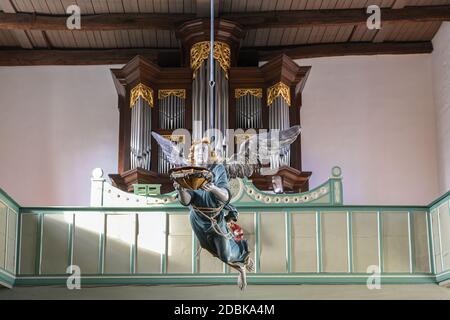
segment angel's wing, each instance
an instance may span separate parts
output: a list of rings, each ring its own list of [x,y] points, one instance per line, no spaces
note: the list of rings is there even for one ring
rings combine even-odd
[[[289,145],[293,143],[297,138],[301,131],[301,128],[298,124],[285,130],[270,130],[266,132],[254,135],[241,144],[238,152],[225,161],[225,166],[231,178],[239,177],[241,178],[251,176],[256,169],[260,168],[262,164],[269,163],[273,157],[285,155],[289,150]]]
[[[181,166],[188,166],[189,164],[183,156],[182,153],[178,147],[174,143],[155,132],[151,133],[153,137],[157,142],[163,152],[163,153],[169,162],[169,163],[178,167]]]
[[[252,147],[257,146],[257,151],[256,155],[259,161],[263,163],[269,161],[271,157],[279,155],[285,155],[289,150],[288,146],[294,142],[297,138],[301,131],[301,127],[298,125],[296,125],[284,130],[278,130],[272,129],[262,133],[255,135],[251,136],[246,142],[241,144],[238,154],[242,155],[248,152],[247,150]]]

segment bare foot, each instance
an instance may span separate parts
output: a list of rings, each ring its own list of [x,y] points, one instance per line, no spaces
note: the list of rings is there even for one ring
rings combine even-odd
[[[255,268],[254,262],[252,258],[248,258],[248,260],[245,266],[246,270],[249,272],[254,272]]]
[[[238,281],[238,285],[239,289],[244,290],[246,288],[247,284],[246,275],[246,271],[245,267],[241,267],[239,271]]]

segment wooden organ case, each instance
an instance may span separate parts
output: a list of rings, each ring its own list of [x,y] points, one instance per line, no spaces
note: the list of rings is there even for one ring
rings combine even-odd
[[[155,141],[151,136],[151,131],[155,131],[188,149],[192,139],[199,140],[211,126],[210,104],[214,98],[214,128],[219,129],[236,151],[240,141],[253,132],[257,133],[262,129],[284,129],[300,123],[301,94],[311,67],[300,67],[286,55],[276,55],[260,67],[257,55],[239,59],[239,48],[244,35],[243,29],[236,23],[220,19],[215,22],[214,62],[215,94],[210,98],[209,81],[209,55],[210,51],[209,34],[209,20],[198,19],[182,24],[176,34],[181,44],[176,67],[160,67],[161,63],[167,65],[167,57],[163,56],[150,60],[138,55],[122,68],[111,70],[118,96],[118,106],[120,115],[119,138],[118,173],[109,175],[113,184],[124,191],[133,192],[133,184],[161,184],[161,193],[171,192],[173,188],[168,176],[169,165]],[[302,171],[301,136],[292,144],[287,155],[272,161],[264,174],[256,173],[250,178],[256,187],[266,191],[273,190],[272,176],[279,176],[285,192],[303,192],[309,189],[308,180],[312,173]],[[230,139],[229,130],[234,128],[234,134]],[[185,134],[178,134],[183,127]]]

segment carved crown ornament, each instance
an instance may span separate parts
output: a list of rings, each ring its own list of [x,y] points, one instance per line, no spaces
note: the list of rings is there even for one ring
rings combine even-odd
[[[289,107],[290,105],[291,107],[290,87],[285,84],[281,82],[278,82],[278,83],[270,87],[267,92],[267,105],[270,106],[277,97],[280,96],[285,100]]]
[[[162,90],[158,90],[158,99],[164,99],[170,96],[174,96],[182,99],[186,99],[186,90],[184,89],[160,89]]]
[[[247,95],[251,95],[256,97],[258,98],[262,98],[262,88],[237,88],[239,89],[235,89],[235,98],[238,99],[243,96]]]
[[[193,80],[196,76],[196,72],[200,67],[204,60],[208,59],[210,52],[210,41],[203,41],[194,44],[191,48],[190,53],[190,66],[193,73]],[[214,59],[218,61],[222,69],[224,70],[226,79],[228,79],[228,71],[231,65],[231,50],[228,44],[218,41],[214,41],[214,50],[213,55]]]
[[[130,100],[130,108],[133,108],[139,98],[140,97],[146,101],[149,105],[151,107],[155,106],[154,105],[153,100],[153,90],[149,87],[141,83],[138,84],[138,85],[134,87],[131,91]]]

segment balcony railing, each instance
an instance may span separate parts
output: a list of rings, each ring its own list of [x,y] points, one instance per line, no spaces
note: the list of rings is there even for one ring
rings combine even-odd
[[[382,283],[438,283],[450,279],[450,192],[428,206],[351,206],[322,204],[300,205],[292,202],[263,204],[235,202],[240,213],[239,221],[251,246],[252,255],[256,265],[256,271],[248,275],[248,284],[359,284],[378,277]],[[72,270],[68,266],[79,266],[82,284],[236,284],[236,273],[204,250],[199,252],[199,247],[190,227],[187,209],[175,203],[167,205],[140,207],[48,207],[34,208],[20,207],[2,191],[0,197],[0,236],[7,241],[0,241],[1,256],[0,263],[0,278],[5,285],[28,285],[65,284]]]

